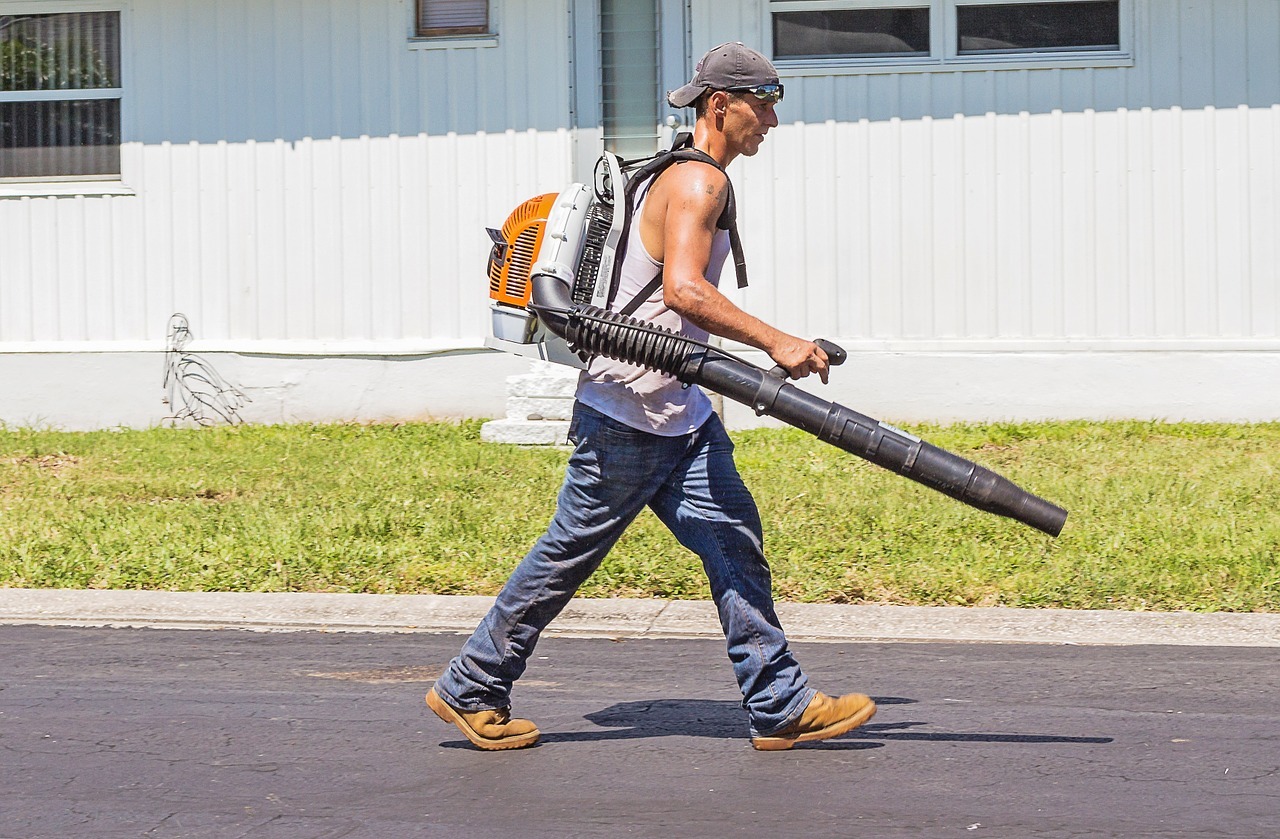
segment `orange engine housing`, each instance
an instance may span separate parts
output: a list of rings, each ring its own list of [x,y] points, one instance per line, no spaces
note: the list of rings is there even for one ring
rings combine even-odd
[[[501,241],[496,241],[490,253],[488,268],[491,298],[501,303],[527,308],[531,295],[530,276],[534,261],[541,245],[548,218],[558,193],[548,193],[531,198],[517,207],[501,226]]]

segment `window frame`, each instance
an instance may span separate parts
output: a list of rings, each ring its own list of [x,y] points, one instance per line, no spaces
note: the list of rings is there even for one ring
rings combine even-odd
[[[1128,67],[1134,66],[1134,0],[1119,0],[1120,49],[1056,51],[960,54],[958,39],[958,6],[1017,5],[1021,0],[764,0],[764,29],[768,54],[774,55],[774,14],[779,12],[806,11],[917,8],[930,8],[930,55],[924,56],[797,58],[773,58],[780,73],[787,76],[984,71],[999,69],[1036,69]],[[1026,4],[1078,2],[1074,0],[1025,0]]]
[[[0,91],[0,102],[44,102],[112,99],[120,101],[120,172],[111,174],[0,177],[0,197],[54,195],[104,195],[133,194],[133,190],[125,186],[126,155],[124,151],[131,117],[131,104],[126,92],[130,87],[132,60],[128,47],[131,22],[128,0],[85,0],[81,2],[64,2],[60,0],[0,0],[0,14],[15,15],[77,14],[99,12],[113,12],[119,15],[120,86],[115,88],[93,88],[39,91]]]
[[[484,26],[423,29],[420,24],[422,17],[422,4],[429,0],[414,0],[412,4],[407,4],[411,18],[409,44],[412,49],[436,49],[460,47],[482,47],[497,46],[497,33],[493,0],[485,0],[485,22]]]

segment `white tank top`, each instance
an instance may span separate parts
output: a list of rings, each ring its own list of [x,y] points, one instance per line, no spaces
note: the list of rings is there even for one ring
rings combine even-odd
[[[697,386],[685,386],[675,377],[638,366],[595,356],[580,376],[576,398],[594,409],[633,428],[662,436],[677,436],[695,431],[713,413],[710,401]],[[640,220],[651,183],[643,186],[643,193],[636,207],[621,268],[619,288],[611,309],[622,310],[664,267],[649,254],[642,241]],[[660,286],[632,315],[636,318],[671,330],[700,341],[706,341],[709,334],[666,306]],[[705,276],[716,287],[730,249],[728,231],[716,232]]]

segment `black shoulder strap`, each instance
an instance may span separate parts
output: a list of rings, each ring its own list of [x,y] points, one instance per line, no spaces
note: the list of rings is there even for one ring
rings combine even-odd
[[[620,312],[624,316],[630,316],[662,286],[663,278],[663,271],[660,269],[653,279],[642,288]]]
[[[662,172],[671,165],[688,160],[694,160],[712,165],[726,175],[729,189],[729,193],[725,208],[717,222],[717,228],[724,230],[732,230],[736,225],[736,203],[732,182],[724,168],[711,156],[692,146],[693,136],[691,132],[681,132],[676,137],[670,149],[664,150],[653,157],[648,159],[629,176],[626,191],[628,200],[634,195],[639,186]]]
[[[692,132],[681,132],[676,137],[670,149],[661,152],[646,161],[629,176],[625,191],[624,202],[626,217],[625,230],[629,230],[633,210],[632,199],[639,186],[655,177],[671,165],[690,160],[707,163],[714,166],[726,175],[729,192],[725,208],[717,222],[717,228],[728,231],[738,287],[745,288],[748,284],[744,253],[736,222],[736,202],[732,183],[723,167],[709,155],[692,146]],[[619,312],[629,317],[661,286],[663,275],[662,270]],[[614,270],[620,272],[623,259],[617,259]]]

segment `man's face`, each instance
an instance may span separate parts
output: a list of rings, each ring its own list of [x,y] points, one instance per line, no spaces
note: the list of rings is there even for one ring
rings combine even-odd
[[[724,131],[726,138],[740,154],[747,156],[755,155],[769,130],[779,124],[775,111],[775,103],[761,100],[749,93],[730,95],[724,122]]]

